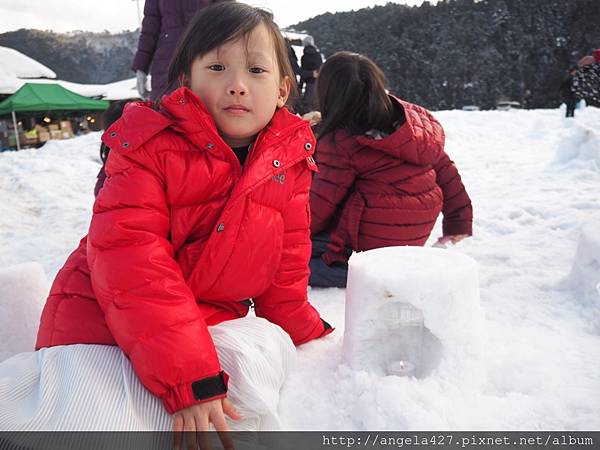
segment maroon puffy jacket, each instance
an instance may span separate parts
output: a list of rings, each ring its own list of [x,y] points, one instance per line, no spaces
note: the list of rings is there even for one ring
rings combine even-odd
[[[188,23],[197,11],[209,5],[224,0],[146,0],[144,8],[144,16],[137,50],[132,66],[133,71],[140,70],[148,74],[151,67],[151,99],[155,99],[167,88],[168,68],[177,44]]]
[[[352,136],[341,128],[319,139],[316,154],[319,170],[313,179],[310,200],[312,218],[311,231],[313,235],[326,231],[331,232],[330,251],[322,256],[328,264],[337,261],[346,261],[345,248],[360,251],[383,247],[405,245],[423,246],[432,230],[440,211],[444,213],[443,229],[444,235],[472,234],[472,211],[471,202],[455,166],[444,151],[444,132],[438,121],[422,107],[391,97],[396,107],[404,109],[405,122],[390,135],[377,139],[366,135]]]
[[[307,299],[308,263],[311,251],[308,199],[312,171],[316,169],[312,157],[314,137],[307,123],[281,108],[269,124],[257,137],[242,169],[232,149],[222,140],[208,111],[196,95],[186,88],[181,88],[161,100],[162,114],[144,103],[128,104],[122,117],[102,137],[111,150],[106,169],[108,177],[94,204],[89,234],[74,251],[56,277],[42,314],[36,348],[79,343],[118,345],[129,358],[144,387],[162,399],[169,413],[224,395],[226,378],[221,369],[207,326],[246,315],[248,299],[253,298],[256,314],[282,327],[298,345],[330,332]]]

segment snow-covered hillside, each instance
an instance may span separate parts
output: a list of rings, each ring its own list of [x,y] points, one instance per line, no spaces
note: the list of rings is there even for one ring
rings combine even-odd
[[[342,341],[344,334],[344,291],[339,289],[312,289],[308,294],[323,316],[337,328],[331,336],[299,347],[299,367],[284,387],[280,409],[286,429],[430,429],[563,429],[600,430],[600,269],[600,217],[600,109],[588,108],[578,112],[574,121],[565,119],[561,110],[487,111],[476,112],[446,111],[435,113],[447,132],[447,150],[459,169],[474,204],[474,236],[451,250],[472,257],[478,264],[480,296],[485,330],[474,336],[484,350],[480,360],[468,362],[481,376],[459,378],[441,370],[421,379],[385,376],[350,367],[342,361]],[[100,133],[65,141],[51,141],[40,149],[0,153],[0,269],[37,260],[50,281],[88,228],[91,211],[95,178],[100,165],[98,154]],[[22,305],[10,305],[9,286],[0,286],[1,316]],[[40,285],[35,266],[25,265],[23,270],[31,270],[33,284]],[[439,237],[442,225],[438,222],[429,244]],[[0,328],[0,342],[6,341],[4,334],[16,331]]]

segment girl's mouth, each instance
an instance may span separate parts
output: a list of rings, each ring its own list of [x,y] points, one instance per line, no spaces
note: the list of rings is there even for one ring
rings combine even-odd
[[[225,111],[235,114],[241,114],[249,112],[249,109],[242,105],[234,104],[236,105],[231,105],[225,108]]]

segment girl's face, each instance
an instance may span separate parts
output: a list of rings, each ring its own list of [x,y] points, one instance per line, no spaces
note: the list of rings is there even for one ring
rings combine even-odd
[[[196,59],[191,66],[189,85],[190,89],[197,94],[206,106],[215,122],[219,133],[226,143],[232,147],[242,147],[250,144],[256,136],[270,121],[277,107],[284,106],[290,91],[290,80],[286,77],[281,80],[274,44],[266,26],[261,24],[250,33],[247,40],[243,38],[227,43]]]

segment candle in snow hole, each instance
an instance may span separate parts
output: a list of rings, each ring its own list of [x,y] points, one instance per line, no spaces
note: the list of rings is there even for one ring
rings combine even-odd
[[[399,360],[401,361],[394,361],[388,365],[388,374],[396,376],[414,376],[415,370],[415,365],[408,361]]]

